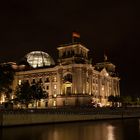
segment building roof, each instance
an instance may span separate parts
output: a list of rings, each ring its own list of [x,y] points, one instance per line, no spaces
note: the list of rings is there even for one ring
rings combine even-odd
[[[40,51],[33,51],[29,53],[24,57],[28,60],[27,61],[31,67],[36,68],[48,66],[55,65],[55,63],[53,59],[48,53]]]

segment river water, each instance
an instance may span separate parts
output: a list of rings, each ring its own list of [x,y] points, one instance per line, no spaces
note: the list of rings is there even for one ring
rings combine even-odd
[[[140,140],[140,119],[126,119],[122,120],[106,120],[98,121],[78,122],[68,123],[56,124],[52,124],[40,125],[16,127],[1,128],[0,131],[0,140]]]

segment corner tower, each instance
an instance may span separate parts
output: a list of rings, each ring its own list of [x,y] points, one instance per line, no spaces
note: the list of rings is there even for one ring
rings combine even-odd
[[[69,44],[61,45],[61,46],[57,48],[59,52],[59,56],[58,60],[59,64],[63,65],[74,64],[88,64],[89,60],[88,62],[88,53],[89,49],[88,49],[83,45],[79,43],[72,43],[74,44]]]

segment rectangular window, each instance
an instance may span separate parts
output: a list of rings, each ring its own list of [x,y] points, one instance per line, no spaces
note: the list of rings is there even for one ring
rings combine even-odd
[[[39,81],[39,83],[42,83],[42,78],[40,78]]]
[[[33,79],[32,82],[33,85],[35,83],[35,79]]]
[[[49,90],[49,86],[47,84],[46,89]]]
[[[56,106],[56,100],[53,101],[53,106]]]
[[[41,107],[41,102],[39,100],[38,105],[38,107]]]
[[[58,88],[56,87],[58,86],[54,85],[54,89]]]
[[[49,82],[50,82],[50,80],[48,76],[45,81],[46,83]]]
[[[57,80],[56,76],[54,76],[53,81],[56,82],[57,82]]]
[[[20,79],[18,82],[18,85],[21,85],[22,81]]]

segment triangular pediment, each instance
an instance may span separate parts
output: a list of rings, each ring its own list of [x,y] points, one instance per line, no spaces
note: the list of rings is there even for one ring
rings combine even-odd
[[[107,68],[103,68],[100,73],[102,76],[109,76],[109,74],[106,69]]]

